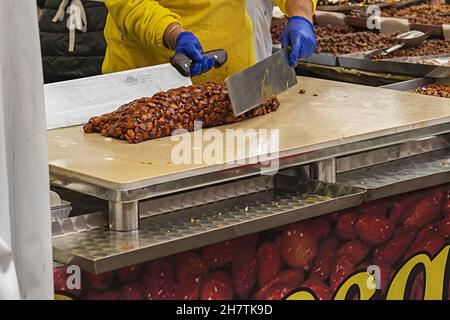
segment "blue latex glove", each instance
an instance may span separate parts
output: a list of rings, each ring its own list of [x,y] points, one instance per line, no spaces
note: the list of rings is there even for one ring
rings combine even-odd
[[[311,22],[307,19],[303,17],[299,16],[294,16],[289,19],[287,26],[283,32],[281,37],[282,47],[285,48],[290,47],[290,54],[289,61],[291,66],[295,66],[299,59],[303,59],[309,57],[313,53],[317,46],[317,43],[315,35],[314,27]]]
[[[176,53],[181,53],[185,55],[193,61],[191,68],[191,77],[197,76],[208,71],[213,67],[214,63],[214,59],[208,57],[203,55],[203,50],[201,45],[197,37],[193,33],[185,31],[180,33],[177,38],[176,43]]]

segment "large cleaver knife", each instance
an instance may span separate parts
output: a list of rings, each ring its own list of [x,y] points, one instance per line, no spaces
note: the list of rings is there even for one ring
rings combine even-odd
[[[285,91],[296,84],[297,80],[295,70],[289,63],[289,54],[286,48],[278,51],[268,58],[263,60],[243,71],[227,78],[225,82],[227,85],[234,115],[238,116],[248,111]]]

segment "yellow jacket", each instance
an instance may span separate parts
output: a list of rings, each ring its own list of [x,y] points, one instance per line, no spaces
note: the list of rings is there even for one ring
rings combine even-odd
[[[104,0],[109,12],[105,28],[105,36],[107,43],[107,48],[103,68],[103,73],[108,73],[132,69],[147,66],[167,63],[170,57],[174,52],[166,48],[163,43],[163,35],[167,27],[174,22],[180,23],[185,29],[194,33],[199,39],[205,51],[224,49],[228,52],[229,58],[228,62],[220,69],[214,69],[199,77],[193,78],[196,83],[208,81],[221,82],[228,76],[247,68],[255,62],[252,24],[246,12],[246,0]],[[285,0],[275,0],[274,2],[285,12]]]

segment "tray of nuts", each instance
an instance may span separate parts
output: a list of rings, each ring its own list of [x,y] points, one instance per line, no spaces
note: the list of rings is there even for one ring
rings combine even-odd
[[[303,62],[329,66],[338,66],[339,63],[338,56],[370,50],[380,49],[394,45],[393,35],[380,34],[369,31],[362,31],[359,29],[347,26],[333,26],[329,25],[325,26],[316,26],[317,41],[318,45],[315,53]]]
[[[417,4],[416,0],[415,2],[406,2],[398,4],[393,7],[383,7],[381,13],[382,17],[398,19],[404,19],[408,20],[410,30],[419,30],[425,32],[429,32],[435,36],[443,36],[443,25],[450,25],[450,4]],[[346,24],[359,27],[367,25],[367,19],[368,13],[363,10],[354,10],[347,15]]]
[[[372,5],[376,5],[381,8],[390,7],[397,5],[405,1],[393,0],[395,1],[373,0],[355,0],[351,1],[347,0],[319,0],[317,4],[317,10],[323,11],[336,12],[349,12],[356,9],[365,8]],[[406,1],[410,3],[411,0]],[[417,2],[417,0],[412,1]]]
[[[303,62],[328,66],[338,66],[338,62],[337,58],[339,55],[375,49],[381,49],[394,43],[389,35],[380,35],[376,33],[348,26],[315,25],[316,36],[318,45],[316,51],[308,58],[303,60]],[[280,47],[281,35],[287,23],[287,19],[277,19],[273,18],[271,29],[273,45],[276,47]]]
[[[439,55],[434,55],[411,57],[398,58],[388,59],[393,62],[402,63],[403,68],[407,67],[414,68],[418,65],[422,65],[427,66],[424,68],[429,68],[429,72],[423,75],[432,78],[446,78],[450,77],[450,52],[449,54]]]
[[[304,60],[304,62],[321,65],[332,66],[337,66],[337,56],[343,53],[347,53],[348,48],[346,48],[341,44],[345,41],[344,37],[353,33],[356,29],[349,27],[345,26],[341,27],[328,25],[326,26],[316,25],[316,31],[317,41],[318,45],[315,53],[308,58]]]
[[[374,51],[369,51],[339,56],[339,65],[343,67],[361,70],[420,77],[446,78],[450,77],[450,67],[446,65],[445,61],[450,57],[450,40],[431,39],[426,41],[419,47],[402,48],[386,56],[382,56],[378,54],[373,55],[371,59],[367,58]]]
[[[450,98],[450,78],[445,79],[427,78],[421,78],[389,85],[383,86],[382,88],[401,91],[408,91],[424,95],[434,96],[439,97]]]
[[[450,24],[450,4],[421,4],[402,8],[388,8],[384,9],[382,15],[386,17],[392,17],[399,18],[408,19],[410,23],[418,25],[435,25]]]

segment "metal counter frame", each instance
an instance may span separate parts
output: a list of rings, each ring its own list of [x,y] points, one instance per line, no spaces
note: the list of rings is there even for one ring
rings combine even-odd
[[[137,189],[121,191],[110,189],[78,180],[74,177],[62,176],[50,168],[51,184],[55,186],[61,187],[110,201],[110,219],[109,224],[111,229],[120,231],[135,230],[139,228],[139,222],[138,201],[178,192],[207,186],[259,174],[261,169],[260,165],[251,165],[224,170],[212,172]],[[450,123],[443,124],[376,138],[323,149],[303,154],[285,156],[281,155],[280,162],[280,169],[312,163],[318,163],[316,174],[321,180],[331,182],[336,181],[336,174],[333,168],[333,159],[338,157],[418,139],[450,132]]]
[[[76,264],[85,270],[96,273],[100,273],[201,247],[210,244],[273,228],[359,205],[363,202],[392,196],[450,182],[450,135],[444,134],[405,142],[376,149],[368,147],[365,151],[319,161],[285,170],[279,176],[258,176],[236,179],[222,184],[143,201],[139,205],[142,215],[139,231],[119,232],[108,230],[108,215],[104,213],[95,213],[53,222],[54,257],[57,261],[67,264]],[[277,189],[293,193],[274,198]],[[323,181],[337,179],[337,184]],[[317,176],[322,181],[310,179]]]
[[[384,180],[385,162],[397,163],[401,159],[424,154],[420,161],[423,166],[416,181],[427,181],[427,185],[448,182],[450,176],[446,167],[438,168],[434,164],[446,158],[449,138],[443,134],[450,133],[450,113],[445,100],[384,89],[365,87],[314,79],[300,78],[299,84],[281,96],[285,108],[276,113],[241,123],[233,128],[282,128],[278,169],[283,175],[288,172],[300,181],[309,181],[309,186],[319,186],[294,197],[272,198],[278,193],[272,188],[274,176],[260,176],[263,164],[220,164],[160,169],[168,160],[160,155],[154,156],[154,150],[169,152],[173,146],[169,140],[145,144],[137,148],[116,142],[113,146],[104,146],[101,136],[84,137],[79,133],[80,127],[63,129],[63,141],[55,138],[62,131],[55,132],[51,146],[55,149],[50,162],[51,184],[109,201],[109,211],[60,220],[53,223],[53,252],[56,260],[66,264],[76,263],[84,269],[98,273],[177,253],[332,212],[356,206],[369,199],[397,194],[405,190],[399,181]],[[99,152],[91,158],[98,167],[83,167],[87,158],[79,151],[94,152],[99,148],[110,152],[113,148],[118,164],[108,165],[101,161],[106,154]],[[129,160],[128,150],[138,150],[145,153],[138,161],[146,160],[157,161],[159,166],[141,170]],[[360,174],[368,167],[376,167],[374,189],[360,187]],[[196,194],[191,206],[173,207],[159,213],[152,209],[163,207],[161,203],[165,201],[176,203]],[[66,148],[61,148],[60,143],[86,143],[86,149],[72,149],[68,158]],[[111,168],[121,168],[126,165],[137,170],[116,175],[110,173]],[[221,192],[221,187],[231,191],[213,201],[207,197]],[[292,116],[308,118],[309,123],[305,124],[293,122]],[[308,192],[321,200],[313,204],[306,202]],[[223,203],[232,205],[226,212],[230,217],[221,216]],[[409,174],[407,169],[397,180],[409,180]],[[369,107],[361,109],[361,99],[368,101]],[[338,124],[346,120],[347,126],[344,131]],[[205,224],[195,222],[200,214]],[[306,89],[307,94],[300,95],[299,89]],[[310,131],[317,127],[321,129],[314,134]],[[439,180],[429,178],[433,175],[439,175]],[[263,189],[254,189],[260,182]],[[388,183],[394,183],[396,187],[391,189]],[[413,188],[420,188],[420,183],[415,183]],[[319,197],[332,195],[331,199]],[[278,199],[284,204],[281,208]]]

